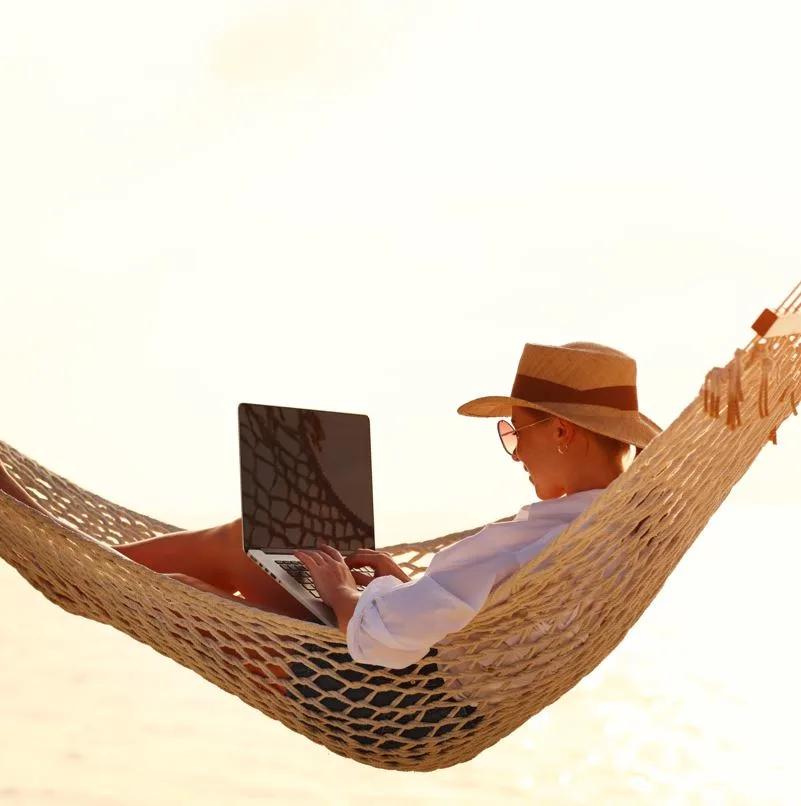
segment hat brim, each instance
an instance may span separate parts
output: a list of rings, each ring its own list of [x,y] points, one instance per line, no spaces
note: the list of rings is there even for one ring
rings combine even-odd
[[[482,417],[511,417],[513,407],[523,407],[543,411],[599,434],[643,448],[663,430],[647,416],[635,411],[622,411],[608,407],[576,403],[539,403],[512,397],[491,396],[476,399],[464,404],[457,409],[458,413],[465,416]]]

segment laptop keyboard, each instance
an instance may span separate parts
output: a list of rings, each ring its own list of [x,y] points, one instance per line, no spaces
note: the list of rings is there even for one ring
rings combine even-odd
[[[288,560],[277,560],[276,563],[293,578],[298,582],[313,596],[318,599],[321,598],[318,592],[311,576],[305,565],[298,561]]]

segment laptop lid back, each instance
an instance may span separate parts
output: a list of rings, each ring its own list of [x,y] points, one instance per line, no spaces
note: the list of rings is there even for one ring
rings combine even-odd
[[[239,406],[240,462],[244,550],[259,549],[271,553],[291,554],[296,548],[316,548],[319,537],[345,554],[362,547],[374,548],[374,529],[370,424],[366,415],[244,403]]]

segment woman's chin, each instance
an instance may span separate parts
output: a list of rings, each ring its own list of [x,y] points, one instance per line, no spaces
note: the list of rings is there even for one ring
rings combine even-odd
[[[564,493],[549,486],[537,483],[537,482],[529,473],[529,479],[533,487],[534,487],[537,498],[542,501],[554,499],[559,497]]]

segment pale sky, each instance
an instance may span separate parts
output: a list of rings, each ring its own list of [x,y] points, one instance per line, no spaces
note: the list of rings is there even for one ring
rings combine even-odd
[[[3,112],[0,188],[4,397],[1,438],[102,495],[181,525],[200,526],[239,514],[236,404],[243,400],[365,412],[372,417],[378,542],[425,537],[510,513],[534,496],[522,471],[503,455],[491,421],[460,419],[454,409],[472,396],[508,393],[523,342],[604,341],[639,360],[641,408],[664,426],[695,396],[709,367],[725,362],[751,338],[750,326],[763,307],[776,305],[801,278],[801,156],[797,82],[801,67],[794,3],[572,3],[362,2],[140,2],[133,5],[33,0],[0,10],[0,102]],[[798,500],[799,421],[789,422],[736,493],[745,501]]]

